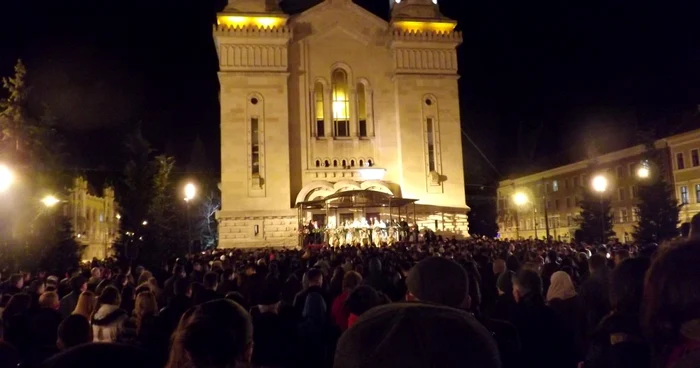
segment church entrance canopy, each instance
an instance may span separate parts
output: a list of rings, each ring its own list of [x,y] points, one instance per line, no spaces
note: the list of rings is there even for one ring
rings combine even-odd
[[[350,244],[375,242],[390,242],[399,238],[399,221],[404,221],[408,214],[408,208],[404,213],[404,220],[401,219],[402,209],[409,205],[413,205],[414,220],[415,224],[415,204],[418,199],[398,198],[390,194],[368,189],[362,190],[351,190],[338,192],[317,200],[302,202],[297,205],[300,228],[306,228],[307,242],[320,242],[320,237],[313,238],[313,233],[322,234],[325,243],[335,245],[345,243]],[[313,221],[313,226],[306,227],[305,213],[318,214],[323,220]],[[362,211],[362,218],[356,218],[354,214],[344,215],[350,212],[358,212]],[[388,211],[388,217],[386,222],[381,219],[383,213],[385,217]],[[397,218],[394,220],[394,208],[398,209]],[[368,215],[368,208],[373,212],[374,217]],[[344,216],[351,217],[343,221]]]

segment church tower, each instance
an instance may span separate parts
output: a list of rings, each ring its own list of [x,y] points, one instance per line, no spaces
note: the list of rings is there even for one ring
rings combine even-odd
[[[454,31],[457,23],[441,14],[436,0],[392,0],[390,27],[392,31],[390,42],[394,58],[394,78],[396,105],[396,117],[399,128],[399,153],[402,177],[400,183],[404,197],[417,198],[429,206],[421,206],[428,212],[437,213],[440,207],[466,208],[462,154],[458,85],[458,69],[456,48],[462,41],[461,32]],[[460,215],[451,220],[463,229],[467,228],[466,215]]]
[[[278,0],[231,0],[222,12],[217,15],[217,24],[214,28],[214,37],[219,60],[220,102],[221,106],[221,153],[222,169],[221,176],[222,208],[218,215],[221,247],[275,245],[275,238],[288,245],[289,237],[295,237],[297,227],[294,210],[290,206],[290,179],[288,92],[288,44],[292,35],[291,29],[286,26],[287,16],[279,9]]]

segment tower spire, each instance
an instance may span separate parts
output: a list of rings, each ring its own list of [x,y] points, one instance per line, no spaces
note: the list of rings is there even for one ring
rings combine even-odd
[[[279,0],[228,0],[228,5],[224,8],[223,13],[234,13],[232,14],[240,13],[244,14],[257,13],[283,13],[279,5]]]

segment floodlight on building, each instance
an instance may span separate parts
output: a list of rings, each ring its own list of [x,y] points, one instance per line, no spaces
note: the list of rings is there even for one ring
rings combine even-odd
[[[14,173],[10,169],[8,166],[0,164],[0,193],[7,191],[14,181]]]
[[[645,179],[649,178],[650,174],[650,171],[649,167],[643,165],[638,168],[637,173],[636,173],[638,178]]]
[[[518,192],[513,195],[513,201],[517,206],[521,206],[526,204],[527,202],[528,204],[528,198],[526,194],[522,192]]]

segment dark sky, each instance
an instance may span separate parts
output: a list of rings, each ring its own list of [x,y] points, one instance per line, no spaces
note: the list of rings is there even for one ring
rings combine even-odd
[[[635,143],[636,130],[655,128],[660,135],[698,127],[697,106],[700,100],[700,1],[654,0],[521,1],[439,0],[444,14],[460,21],[465,43],[459,48],[463,129],[496,167],[501,176],[488,166],[468,141],[464,140],[468,183],[484,183],[533,165],[540,167],[580,158],[594,142],[600,152]],[[1,0],[0,5],[0,75],[10,75],[15,59],[21,56],[27,63],[33,86],[33,106],[49,105],[73,144],[73,163],[79,167],[109,169],[120,167],[121,136],[139,122],[156,147],[175,154],[180,164],[186,164],[195,137],[201,137],[213,167],[218,167],[219,141],[217,62],[210,31],[214,16],[225,4],[218,0],[175,0],[63,1]],[[356,1],[385,18],[388,11],[388,0]]]

